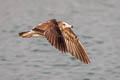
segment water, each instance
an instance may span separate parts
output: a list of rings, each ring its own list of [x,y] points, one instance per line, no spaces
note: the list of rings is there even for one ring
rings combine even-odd
[[[120,47],[120,12],[119,7],[120,9],[120,1],[118,0],[62,0],[64,1],[58,0],[0,0],[0,56],[0,80],[120,80],[120,51],[119,53]],[[32,29],[32,27],[40,23],[52,18],[56,18],[58,20],[62,20],[67,22],[73,25],[74,26],[73,30],[84,45],[92,62],[91,64],[84,64],[77,60],[69,54],[63,54],[51,46],[45,39],[41,38],[41,39],[37,38],[25,39],[19,37],[18,34],[20,32]]]

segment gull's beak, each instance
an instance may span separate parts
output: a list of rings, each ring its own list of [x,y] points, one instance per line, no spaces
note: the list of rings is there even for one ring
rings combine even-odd
[[[73,28],[73,26],[70,27]]]

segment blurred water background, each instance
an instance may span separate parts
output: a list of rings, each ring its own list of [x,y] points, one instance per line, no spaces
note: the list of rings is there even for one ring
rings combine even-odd
[[[120,80],[120,0],[0,0],[0,80]],[[87,65],[81,62],[73,57],[69,54],[62,54],[62,53],[58,51],[49,44],[46,39],[41,38],[37,38],[25,39],[19,37],[18,34],[20,32],[32,29],[34,25],[35,26],[41,22],[43,22],[49,19],[51,19],[55,18],[58,20],[62,20],[67,22],[73,25],[74,26],[73,30],[81,41],[85,47],[87,51],[92,63]]]

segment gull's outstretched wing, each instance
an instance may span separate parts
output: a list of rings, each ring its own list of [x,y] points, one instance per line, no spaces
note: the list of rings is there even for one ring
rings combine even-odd
[[[51,44],[52,45],[57,49],[63,52],[67,52],[67,49],[64,38],[63,39],[63,35],[60,30],[56,21],[57,20],[49,20],[52,21],[47,23],[49,24],[45,26],[48,28],[45,29],[44,34],[45,37]]]
[[[68,52],[70,53],[78,59],[87,64],[91,63],[90,62],[89,57],[88,59],[87,53],[84,48],[80,41],[74,33],[70,28],[65,28],[62,32],[63,35],[65,40]]]

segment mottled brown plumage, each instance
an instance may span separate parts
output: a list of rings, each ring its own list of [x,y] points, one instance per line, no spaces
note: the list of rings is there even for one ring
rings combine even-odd
[[[19,33],[20,36],[24,38],[37,37],[44,36],[51,44],[52,45],[57,49],[64,53],[70,53],[78,59],[87,64],[91,62],[90,61],[87,55],[87,53],[84,48],[80,41],[75,34],[71,29],[73,26],[70,25],[65,22],[60,21],[58,22],[54,19],[50,19],[52,20],[49,20],[44,23],[38,25],[30,31],[24,32]]]
[[[67,29],[63,29],[62,32],[63,35],[66,43],[68,52],[70,53],[78,59],[79,59],[83,62],[89,64],[90,62],[89,57],[88,59],[87,53],[84,48],[80,41],[77,37],[73,32],[71,29],[72,28],[65,28]]]

